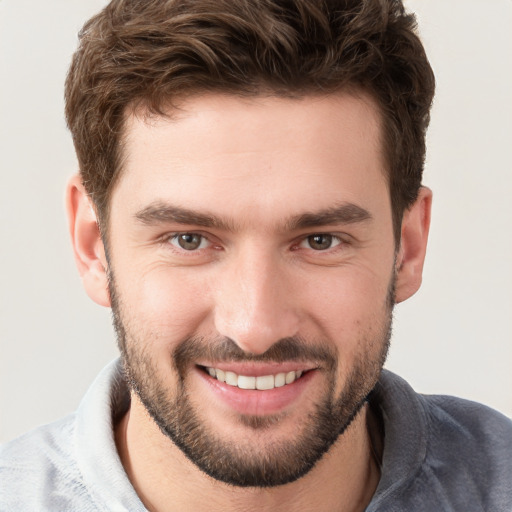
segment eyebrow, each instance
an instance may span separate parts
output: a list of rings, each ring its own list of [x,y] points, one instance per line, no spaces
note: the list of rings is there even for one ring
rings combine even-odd
[[[353,203],[343,203],[343,204],[315,212],[308,212],[292,218],[286,225],[287,229],[291,230],[296,230],[321,226],[341,224],[350,224],[359,223],[372,220],[372,216],[369,211]]]
[[[135,214],[135,218],[144,224],[149,225],[167,223],[173,223],[185,225],[192,225],[210,228],[215,228],[227,231],[234,231],[234,226],[215,215],[210,213],[204,213],[180,207],[167,204],[161,202],[157,202],[148,206]]]
[[[232,232],[236,230],[235,222],[223,219],[209,212],[200,212],[172,205],[162,202],[156,202],[137,212],[134,217],[143,224],[148,225],[172,223],[176,224],[197,226],[222,230]],[[315,212],[308,212],[292,217],[285,222],[284,231],[292,231],[329,225],[344,224],[352,224],[372,220],[372,216],[368,210],[352,203],[345,203]]]

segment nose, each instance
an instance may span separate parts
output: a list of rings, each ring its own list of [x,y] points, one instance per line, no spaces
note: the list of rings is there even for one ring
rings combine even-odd
[[[221,274],[217,288],[215,311],[215,326],[218,333],[231,339],[244,351],[255,355],[262,354],[280,339],[296,335],[299,327],[298,311],[294,303],[293,280],[283,261],[276,255],[269,254],[265,251],[248,248],[229,262]]]

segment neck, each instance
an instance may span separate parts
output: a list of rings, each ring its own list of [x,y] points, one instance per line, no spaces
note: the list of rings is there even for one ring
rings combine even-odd
[[[137,493],[148,510],[156,512],[165,512],[169,510],[202,510],[206,502],[210,512],[248,511],[269,511],[285,504],[288,511],[315,510],[319,512],[337,510],[345,512],[363,511],[371,499],[379,481],[379,471],[372,452],[372,445],[367,426],[367,405],[362,409],[346,431],[314,467],[311,471],[297,481],[281,486],[266,488],[238,488],[213,479],[197,468],[159,429],[149,416],[136,396],[132,396],[131,408],[116,427],[116,444],[125,470]]]

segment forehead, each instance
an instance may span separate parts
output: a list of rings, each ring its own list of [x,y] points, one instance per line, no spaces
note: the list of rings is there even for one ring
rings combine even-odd
[[[193,209],[212,207],[221,215],[234,207],[255,213],[291,214],[291,205],[301,204],[310,209],[326,203],[352,202],[361,194],[387,202],[387,183],[382,154],[379,111],[369,96],[344,94],[296,99],[269,97],[242,98],[224,95],[206,95],[190,98],[164,116],[148,116],[132,114],[127,118],[125,128],[123,171],[112,197],[112,214],[116,207],[116,197],[122,197],[138,209],[158,200]]]

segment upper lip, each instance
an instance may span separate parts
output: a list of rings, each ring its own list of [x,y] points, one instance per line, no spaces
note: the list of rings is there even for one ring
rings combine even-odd
[[[306,371],[316,369],[317,365],[300,362],[291,362],[267,362],[263,363],[245,362],[214,362],[202,363],[198,365],[207,368],[213,368],[225,371],[229,371],[239,375],[259,377],[257,376],[275,375],[281,373],[287,373],[291,371]]]

